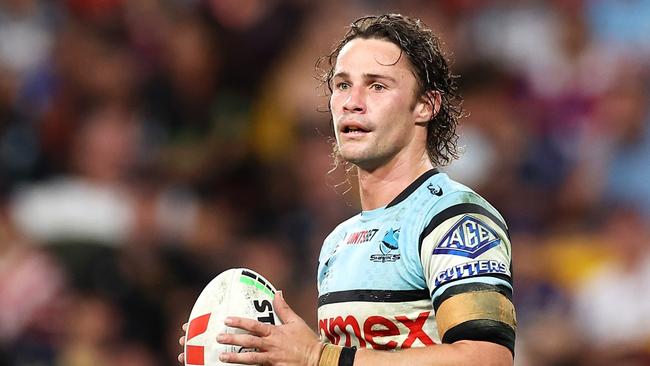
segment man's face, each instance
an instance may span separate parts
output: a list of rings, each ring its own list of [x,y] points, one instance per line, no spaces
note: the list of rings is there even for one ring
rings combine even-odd
[[[405,54],[400,57],[400,50],[398,46],[388,41],[375,39],[362,39],[358,38],[351,41],[344,46],[339,54],[335,65],[330,103],[334,127],[339,153],[343,159],[352,163],[365,170],[371,171],[386,164],[402,152],[411,149],[424,149],[425,138],[416,134],[416,129],[425,127],[416,125],[416,122],[425,122],[415,106],[417,83]]]

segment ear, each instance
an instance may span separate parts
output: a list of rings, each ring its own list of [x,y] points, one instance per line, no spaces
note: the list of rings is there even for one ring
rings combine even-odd
[[[416,123],[427,123],[438,114],[441,104],[441,94],[436,91],[428,91],[427,93],[419,97],[414,109],[414,115]]]

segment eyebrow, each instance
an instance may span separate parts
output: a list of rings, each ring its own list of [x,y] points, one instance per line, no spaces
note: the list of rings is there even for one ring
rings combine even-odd
[[[390,81],[394,83],[397,83],[396,79],[390,76],[381,74],[367,73],[363,73],[362,75],[363,79],[369,80],[382,79]],[[334,74],[333,78],[338,78],[349,79],[350,77],[349,73],[345,72],[339,72],[335,74]]]

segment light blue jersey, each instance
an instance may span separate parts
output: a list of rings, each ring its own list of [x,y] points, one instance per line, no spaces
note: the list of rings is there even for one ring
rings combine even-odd
[[[319,330],[322,340],[344,346],[371,347],[377,349],[394,349],[416,347],[440,343],[435,316],[434,305],[439,296],[450,286],[465,283],[483,283],[498,286],[511,294],[511,249],[506,226],[502,217],[488,202],[468,188],[450,179],[446,174],[431,170],[421,176],[385,207],[363,212],[342,223],[326,238],[319,257],[318,276],[319,304],[318,310]]]

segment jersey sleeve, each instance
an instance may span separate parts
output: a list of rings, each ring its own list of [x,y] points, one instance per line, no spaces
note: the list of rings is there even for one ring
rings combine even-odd
[[[458,203],[443,210],[432,218],[420,236],[420,256],[427,285],[434,305],[439,296],[449,287],[461,284],[482,283],[501,287],[512,296],[511,247],[507,227],[500,216],[483,205],[476,203]]]
[[[429,289],[438,327],[438,332],[443,343],[452,343],[459,340],[476,340],[492,342],[505,346],[514,354],[514,347],[516,320],[512,299],[511,246],[507,227],[499,214],[484,201],[476,200],[472,202],[464,202],[453,204],[433,216],[420,236],[420,256],[426,283]]]

